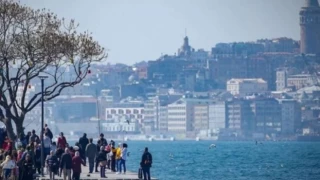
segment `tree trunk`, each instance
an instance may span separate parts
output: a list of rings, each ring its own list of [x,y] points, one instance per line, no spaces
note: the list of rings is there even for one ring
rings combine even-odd
[[[13,141],[16,139],[16,136],[14,132],[12,124],[12,120],[10,119],[5,119],[4,121],[4,125],[5,123],[8,138]]]
[[[18,120],[16,123],[16,134],[19,139],[21,135],[24,134],[23,121],[24,120]]]

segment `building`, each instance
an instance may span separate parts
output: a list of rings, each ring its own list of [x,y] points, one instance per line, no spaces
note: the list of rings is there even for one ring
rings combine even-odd
[[[210,104],[208,108],[208,117],[209,129],[214,130],[218,129],[222,129],[226,128],[226,103],[224,102],[215,102],[211,104]]]
[[[182,97],[181,95],[160,95],[156,96],[152,96],[147,99],[144,103],[144,124],[145,126],[149,126],[149,130],[151,131],[158,130],[162,132],[166,132],[168,127],[167,122],[167,105],[176,101]]]
[[[199,132],[202,130],[208,130],[209,128],[208,123],[208,104],[199,104],[201,105],[196,105],[193,107],[194,115],[194,131]]]
[[[253,129],[255,133],[259,133],[267,135],[272,134],[277,134],[281,133],[281,107],[279,103],[276,99],[270,98],[263,98],[257,97],[257,98],[250,100],[250,105],[252,113],[253,113],[254,123]]]
[[[167,132],[168,130],[168,107],[166,106],[160,106],[159,117],[159,131],[162,132]]]
[[[276,72],[276,90],[278,91],[282,91],[286,89],[287,87],[287,76],[288,74],[287,70],[283,69],[278,69]]]
[[[268,91],[268,86],[267,82],[262,79],[232,79],[228,81],[227,82],[227,91],[231,93],[232,95],[237,96],[244,96],[257,93],[264,93]]]
[[[113,132],[117,133],[119,132],[130,133],[134,133],[139,132],[139,123],[136,121],[134,121],[130,123],[123,122],[117,123],[119,122],[109,123],[102,123],[102,125],[103,131],[108,132]]]
[[[228,129],[237,130],[241,130],[244,132],[251,132],[253,128],[252,127],[253,121],[252,116],[252,112],[250,106],[250,102],[247,100],[240,99],[236,99],[231,101],[226,102],[226,113],[227,127]]]
[[[191,112],[192,110],[190,106],[184,99],[180,99],[180,100],[168,105],[168,131],[171,132],[182,133],[186,133],[186,131],[191,131],[192,129]]]
[[[195,127],[195,106],[202,106],[202,107],[196,108],[196,110],[200,110],[197,112],[197,118],[196,116],[197,121],[200,121],[200,126],[204,124],[201,123],[207,123],[203,121],[206,119],[203,114],[206,114],[203,110],[204,106],[208,106],[212,101],[207,99],[201,99],[185,98],[181,98],[175,102],[168,105],[168,131],[181,134],[185,134],[190,132],[194,132]]]
[[[160,102],[158,97],[150,97],[149,99],[144,102],[144,124],[151,127],[148,129],[151,131],[153,131],[156,129],[159,129],[159,114]]]
[[[189,44],[189,40],[187,36],[185,36],[183,44],[179,50],[178,51],[178,55],[181,56],[185,56],[187,57],[191,55],[192,48]]]
[[[106,111],[106,121],[109,122],[124,122],[128,120],[131,122],[137,121],[140,123],[142,123],[144,119],[144,108],[139,106],[124,107],[118,106],[119,107],[115,106],[114,107],[110,107],[106,108],[105,113]]]
[[[56,97],[53,101],[56,103],[56,107],[53,109],[54,113],[53,112],[55,121],[74,122],[81,122],[88,121],[92,118],[97,118],[98,116],[97,106],[98,102],[97,99],[91,96],[61,96],[57,98]]]
[[[320,9],[319,5],[318,0],[305,0],[305,6],[301,8],[300,15],[300,42],[301,40],[300,49],[301,53],[310,54],[319,54],[320,52],[320,33],[319,35],[320,29]]]
[[[287,86],[293,88],[297,90],[302,88],[304,87],[311,86],[313,84],[312,79],[312,75],[308,74],[299,74],[297,75],[290,75],[287,79]]]
[[[293,100],[282,100],[281,103],[281,113],[282,121],[281,126],[282,124],[281,131],[283,135],[294,135],[299,128],[300,128],[301,122],[301,107],[299,103],[297,101]]]

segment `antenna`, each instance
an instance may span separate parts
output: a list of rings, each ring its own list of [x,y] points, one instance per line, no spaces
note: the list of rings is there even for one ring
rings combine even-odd
[[[187,28],[185,28],[185,38],[187,35]]]

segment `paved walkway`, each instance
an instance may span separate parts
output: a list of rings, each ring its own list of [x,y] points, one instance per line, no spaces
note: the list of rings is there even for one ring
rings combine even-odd
[[[82,171],[81,175],[80,180],[100,180],[104,179],[109,180],[139,180],[138,175],[137,173],[130,172],[126,172],[126,174],[117,174],[113,172],[110,172],[109,168],[108,170],[107,168],[106,174],[107,178],[100,178],[100,173],[96,173],[90,174],[90,177],[86,175],[88,175],[88,167],[86,167],[82,166]],[[50,180],[49,175],[45,175],[45,177],[39,177],[39,180]],[[55,179],[57,180],[61,180],[64,178],[57,176],[55,176]],[[158,179],[152,178],[152,180],[156,180]]]

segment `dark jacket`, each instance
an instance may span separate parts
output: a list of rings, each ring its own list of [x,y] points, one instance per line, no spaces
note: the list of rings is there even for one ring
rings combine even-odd
[[[95,144],[91,143],[86,146],[86,151],[85,149],[86,153],[86,156],[89,158],[95,158],[97,154],[97,146]]]
[[[152,157],[151,153],[147,152],[144,152],[144,154],[142,156],[140,164],[141,167],[151,167],[152,165]]]
[[[21,173],[23,174],[20,174],[21,179],[20,177],[20,179],[25,180],[33,180],[33,161],[32,163],[31,158],[29,161],[25,160],[24,159],[21,163],[20,169],[21,167]]]
[[[56,153],[56,155],[59,160],[60,162],[61,160],[62,155],[64,152],[64,150],[60,148],[59,147],[56,151],[55,155]]]
[[[32,133],[29,139],[29,143],[34,142],[40,143],[40,140],[38,136],[39,135],[33,134]]]
[[[63,169],[65,167],[67,169],[72,169],[72,158],[70,154],[68,153],[64,153],[61,158],[60,167],[61,168]]]
[[[97,142],[97,150],[100,151],[100,147],[103,146],[107,146],[108,144],[106,139],[104,138],[100,138]]]
[[[107,154],[103,151],[100,151],[96,159],[96,162],[106,161],[107,160],[106,155]]]
[[[81,137],[79,140],[79,144],[81,145],[81,149],[84,150],[85,150],[87,146],[89,143],[89,141],[87,137],[85,136]]]

